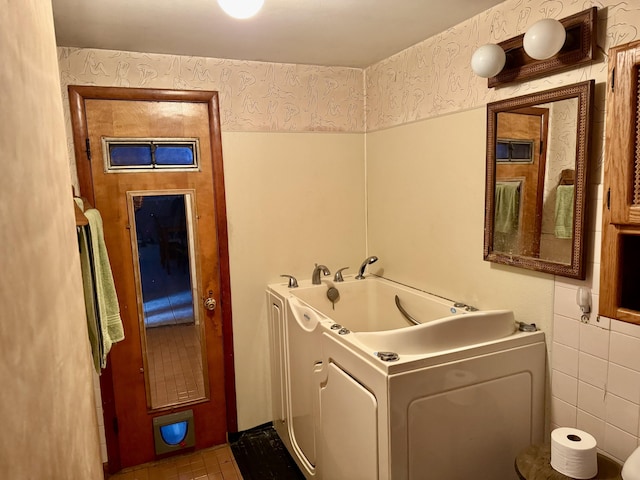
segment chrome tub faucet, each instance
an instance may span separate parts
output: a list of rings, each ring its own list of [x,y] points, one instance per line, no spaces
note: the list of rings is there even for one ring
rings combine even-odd
[[[378,260],[378,256],[371,256],[364,260],[364,261],[359,268],[358,273],[355,279],[364,279],[364,272],[367,266],[374,263]]]
[[[320,276],[320,272],[322,272],[324,276],[328,276],[332,274],[331,273],[327,267],[323,265],[320,265],[316,264],[312,274],[312,284],[315,285],[320,285],[321,283]]]

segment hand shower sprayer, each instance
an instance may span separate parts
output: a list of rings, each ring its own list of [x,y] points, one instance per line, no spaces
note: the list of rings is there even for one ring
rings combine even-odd
[[[371,256],[364,260],[364,261],[359,268],[358,273],[358,275],[354,278],[357,279],[365,279],[364,274],[365,268],[369,265],[374,263],[378,260],[378,256]]]

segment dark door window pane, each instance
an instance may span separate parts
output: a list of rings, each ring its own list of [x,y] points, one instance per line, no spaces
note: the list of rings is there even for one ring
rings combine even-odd
[[[532,160],[532,143],[528,142],[527,143],[523,142],[522,143],[518,142],[512,142],[512,153],[511,157],[515,160]]]
[[[149,166],[152,164],[151,145],[122,145],[112,144],[109,147],[111,165],[116,167],[123,166]]]
[[[178,166],[185,166],[194,165],[194,157],[192,145],[157,145],[155,152],[155,162],[157,165]]]
[[[496,159],[499,160],[508,160],[509,158],[509,143],[507,142],[498,141],[497,143],[496,154]]]

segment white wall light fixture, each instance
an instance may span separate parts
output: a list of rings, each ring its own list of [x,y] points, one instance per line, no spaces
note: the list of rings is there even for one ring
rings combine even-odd
[[[221,8],[230,16],[239,19],[246,19],[255,15],[262,7],[264,3],[264,0],[217,0]]]
[[[560,21],[551,18],[547,18],[534,23],[526,32],[523,39],[523,47],[528,56],[536,60],[543,60],[551,58],[561,50],[566,40],[566,32],[565,28]]]
[[[597,7],[591,7],[585,10],[559,20],[548,18],[537,21],[524,33],[497,43],[480,46],[474,53],[471,59],[472,71],[477,75],[488,79],[488,87],[491,88],[543,76],[590,62],[594,59],[597,46]]]
[[[471,63],[471,67],[474,73],[480,77],[485,78],[489,78],[498,74],[504,67],[506,60],[506,55],[504,50],[499,45],[493,44],[485,44],[477,49],[472,56]]]
[[[566,31],[564,25],[558,20],[547,18],[534,23],[524,35],[522,45],[526,54],[534,60],[546,60],[557,54],[562,48],[566,39]],[[478,48],[472,56],[471,66],[474,73],[483,78],[492,78],[502,71],[506,62],[506,53],[500,45],[492,44],[485,44]]]

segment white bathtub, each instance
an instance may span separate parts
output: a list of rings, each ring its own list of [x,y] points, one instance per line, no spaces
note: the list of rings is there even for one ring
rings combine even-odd
[[[302,281],[298,289],[288,289],[285,284],[270,285],[267,292],[270,310],[274,426],[306,477],[329,480],[416,479],[451,480],[472,478],[489,480],[517,478],[512,465],[517,452],[531,443],[542,441],[544,426],[544,383],[545,361],[544,333],[518,333],[512,312],[504,310],[468,312],[451,302],[380,278],[369,277],[364,280],[346,279],[343,283],[324,282],[318,287]],[[396,294],[405,310],[422,324],[412,326],[398,311],[395,301]],[[334,305],[327,299],[327,289],[333,285],[341,293]]]

